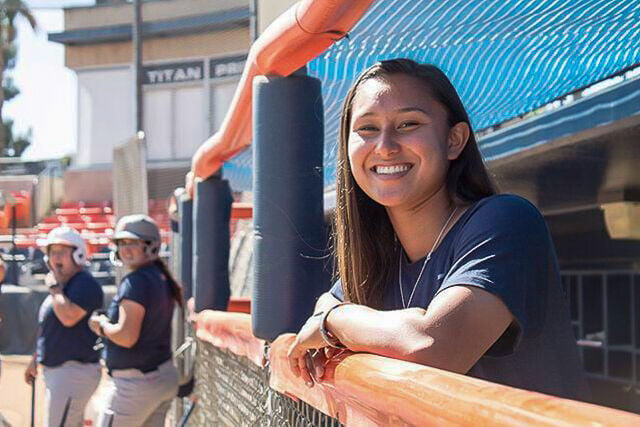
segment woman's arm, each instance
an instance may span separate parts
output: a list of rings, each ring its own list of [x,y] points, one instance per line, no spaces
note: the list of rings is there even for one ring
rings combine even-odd
[[[468,286],[455,286],[446,289],[436,296],[426,310],[416,308],[392,311],[377,311],[367,307],[358,305],[347,305],[339,307],[331,312],[327,319],[327,329],[352,351],[373,353],[465,374],[475,364],[498,339],[512,322],[514,318],[504,303],[496,296],[480,288]]]
[[[145,308],[140,304],[131,300],[124,299],[120,302],[118,322],[114,324],[110,323],[107,317],[103,315],[90,318],[90,327],[97,334],[103,336],[119,346],[127,348],[133,347],[138,341],[145,312]]]
[[[503,333],[515,318],[500,299],[492,294],[477,287],[465,286],[453,286],[439,293],[426,310],[415,308],[391,311],[378,311],[362,305],[350,304],[338,307],[331,312],[326,320],[326,329],[351,351],[372,353],[465,374]],[[309,361],[307,350],[327,347],[319,334],[320,316],[310,318],[298,334],[289,352],[289,361],[292,371],[311,386],[314,373],[316,379],[322,377],[323,370],[318,371],[316,361]]]
[[[49,288],[52,299],[52,307],[56,316],[65,327],[74,327],[88,312],[67,298],[62,291],[61,287],[59,286],[52,286]]]
[[[326,292],[320,296],[317,301],[314,309],[314,313],[325,312],[332,307],[337,305],[341,303],[341,301],[333,296],[330,292]]]

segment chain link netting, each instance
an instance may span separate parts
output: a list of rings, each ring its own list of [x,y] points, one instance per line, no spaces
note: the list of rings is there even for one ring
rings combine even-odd
[[[338,421],[304,402],[282,395],[269,387],[269,367],[260,368],[247,359],[199,340],[197,354],[196,377],[196,386],[195,393],[198,398],[198,405],[188,424],[195,426],[227,426],[231,427],[274,426],[300,427],[315,426],[333,427],[341,425]]]
[[[146,158],[146,145],[144,139],[134,137],[126,143],[114,148],[113,153],[113,184],[114,192],[113,196],[114,206],[114,213],[119,218],[124,215],[133,214],[147,214],[148,210],[148,192]]]

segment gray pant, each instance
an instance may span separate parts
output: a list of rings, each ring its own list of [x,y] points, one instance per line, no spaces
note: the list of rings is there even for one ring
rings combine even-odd
[[[164,420],[172,399],[176,395],[178,387],[178,373],[171,360],[169,360],[158,367],[158,370],[144,374],[137,369],[113,370],[111,378],[103,407],[98,418],[97,427],[133,427],[146,426],[153,427],[164,426]]]
[[[43,375],[45,386],[45,427],[75,427],[83,425],[85,407],[98,386],[101,376],[101,367],[99,363],[88,364],[73,361],[69,361],[57,367],[43,367]]]

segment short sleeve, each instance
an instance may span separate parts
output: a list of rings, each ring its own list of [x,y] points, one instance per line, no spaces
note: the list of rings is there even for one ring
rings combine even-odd
[[[98,283],[88,274],[80,273],[78,277],[73,278],[71,283],[65,287],[64,292],[66,297],[73,303],[80,307],[88,313],[90,313],[102,307],[103,297],[102,291]]]
[[[127,299],[138,303],[146,307],[149,302],[149,296],[147,282],[144,278],[135,275],[131,275],[123,280],[120,290],[120,300]]]
[[[334,284],[330,290],[330,294],[340,301],[344,301],[344,293],[342,287],[341,281],[339,278]]]
[[[454,286],[473,286],[481,288],[499,297],[512,313],[516,320],[494,344],[487,354],[493,356],[501,356],[513,353],[523,337],[536,335],[542,327],[544,318],[545,301],[553,274],[557,274],[555,254],[545,221],[537,209],[526,200],[516,196],[503,195],[492,197],[472,214],[456,237],[453,264],[438,292]]]

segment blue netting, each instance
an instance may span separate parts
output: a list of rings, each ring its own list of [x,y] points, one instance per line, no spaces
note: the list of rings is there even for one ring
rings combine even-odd
[[[335,154],[341,104],[352,81],[363,69],[382,59],[404,57],[435,64],[444,70],[458,90],[476,129],[486,128],[532,110],[556,98],[640,63],[640,0],[413,0],[378,0],[354,28],[349,37],[340,41],[322,55],[308,64],[309,73],[322,81],[325,110],[325,182],[328,186],[335,181]],[[243,155],[225,169],[235,188],[245,187],[250,181],[250,157]]]

